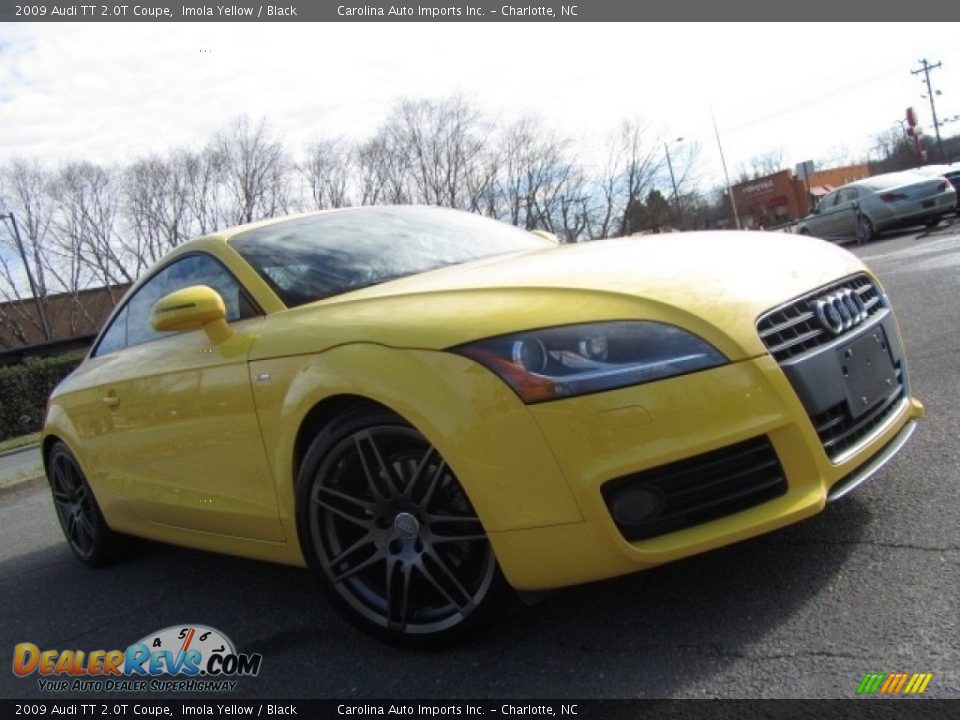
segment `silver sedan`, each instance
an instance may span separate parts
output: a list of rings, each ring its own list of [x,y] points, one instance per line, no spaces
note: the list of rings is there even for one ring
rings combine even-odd
[[[951,211],[957,203],[957,192],[943,176],[931,177],[908,171],[880,175],[850,183],[825,195],[814,211],[800,222],[797,232],[824,238],[855,238],[860,243],[868,242],[879,233],[890,229],[917,225],[936,226],[947,212]]]

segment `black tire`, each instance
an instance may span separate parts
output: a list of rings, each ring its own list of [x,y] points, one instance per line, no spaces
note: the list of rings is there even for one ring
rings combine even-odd
[[[78,559],[92,567],[99,567],[113,563],[122,556],[121,536],[113,532],[107,525],[83,472],[74,456],[64,443],[58,442],[52,446],[47,459],[46,468],[56,513],[68,544]]]
[[[514,595],[501,573],[483,527],[457,478],[423,435],[398,416],[378,406],[363,405],[346,412],[329,423],[312,442],[298,472],[296,492],[299,541],[305,557],[334,606],[359,628],[379,639],[404,646],[441,647],[466,639],[508,608]]]
[[[803,227],[799,229],[797,234],[805,236],[810,236],[810,230],[805,227]]]
[[[858,244],[865,244],[873,240],[876,236],[876,230],[871,220],[865,215],[862,214],[858,216],[856,231],[857,240]]]
[[[931,229],[937,226],[942,222],[943,216],[938,216],[934,218],[931,218],[924,222],[925,227]]]

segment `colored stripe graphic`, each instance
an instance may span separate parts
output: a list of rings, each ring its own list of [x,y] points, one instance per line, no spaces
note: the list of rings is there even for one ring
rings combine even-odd
[[[872,694],[877,692],[886,676],[884,673],[867,673],[864,677],[856,691],[859,694]]]
[[[866,673],[856,689],[856,694],[923,694],[933,677],[933,673]]]

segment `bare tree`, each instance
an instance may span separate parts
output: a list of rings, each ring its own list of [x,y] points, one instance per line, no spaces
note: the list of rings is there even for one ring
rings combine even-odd
[[[258,219],[269,218],[285,213],[290,205],[290,173],[292,166],[280,141],[272,136],[265,120],[261,120],[253,126],[246,117],[241,117],[232,123],[229,129],[218,133],[214,142],[223,170],[223,178],[228,194],[232,200],[231,213],[231,224],[248,223]]]
[[[593,239],[627,234],[627,209],[639,203],[654,184],[664,163],[662,144],[659,139],[652,139],[643,121],[639,117],[624,121],[610,137],[607,144],[608,151],[602,173],[593,186],[596,199],[590,218],[589,234]]]
[[[78,256],[97,283],[107,288],[112,298],[116,299],[112,286],[134,282],[137,260],[116,236],[118,216],[121,209],[119,186],[115,172],[89,162],[74,162],[63,167],[54,182],[52,191],[59,200],[59,210],[55,224],[56,243],[60,252]]]
[[[50,317],[47,255],[46,250],[47,234],[51,219],[51,211],[46,190],[48,178],[39,162],[16,159],[9,162],[2,172],[4,193],[0,197],[0,212],[8,216],[3,222],[6,232],[0,231],[0,298],[8,303],[7,311],[0,320],[18,339],[25,335],[25,326],[32,326],[44,340],[53,340],[53,323]],[[4,248],[9,255],[4,258]]]
[[[489,133],[490,128],[479,112],[459,96],[436,101],[428,100],[400,102],[383,128],[393,139],[392,147],[403,156],[403,167],[409,172],[415,200],[427,204],[468,209],[480,205],[480,198],[492,181],[489,171],[491,165],[485,161],[485,139]]]
[[[408,166],[405,154],[397,144],[394,134],[382,128],[372,139],[362,144],[357,150],[361,204],[400,204],[413,202],[414,198],[410,185]]]
[[[571,140],[559,136],[544,126],[538,117],[527,116],[509,126],[501,138],[501,163],[498,181],[498,195],[500,200],[499,217],[527,229],[543,228],[552,232],[558,229],[562,231],[578,224],[570,222],[569,212],[577,204],[568,202],[571,198],[582,193],[582,173],[572,154]],[[567,214],[566,220],[563,211],[565,198]]]
[[[129,284],[170,250],[191,236],[211,233],[226,226],[281,215],[296,207],[335,208],[350,204],[421,203],[453,207],[487,215],[527,229],[546,229],[568,242],[625,233],[640,220],[657,226],[674,224],[679,205],[703,215],[709,208],[689,188],[697,183],[692,176],[696,147],[686,146],[673,154],[677,202],[666,201],[663,145],[637,117],[624,122],[610,138],[607,158],[598,173],[588,175],[575,153],[575,144],[532,115],[505,125],[493,122],[460,96],[398,102],[374,135],[358,145],[342,138],[318,138],[296,165],[263,119],[255,123],[242,116],[214,135],[204,147],[137,159],[118,169],[87,162],[68,163],[52,174],[35,163],[10,164],[2,174],[3,203],[18,214],[26,240],[24,254],[0,233],[0,299],[20,299],[20,306],[5,304],[0,321],[19,339],[35,335],[44,322],[34,310],[28,287],[35,286],[41,310],[50,294],[65,291],[74,295],[73,327],[85,312],[79,294],[90,286],[105,286],[116,301],[118,285]],[[770,154],[755,158],[755,169],[773,161]]]
[[[297,167],[306,185],[310,196],[309,200],[312,207],[318,210],[343,207],[350,204],[349,186],[355,163],[355,150],[349,142],[342,138],[318,140],[309,147],[305,160]]]
[[[173,154],[173,162],[182,169],[185,182],[185,200],[191,228],[201,234],[207,234],[233,223],[228,216],[225,182],[225,159],[212,143],[198,153],[180,151]]]
[[[874,135],[874,143],[869,152],[869,160],[872,173],[883,173],[903,170],[919,166],[922,162],[914,139],[906,137],[901,128],[891,127],[890,128]]]
[[[175,156],[169,160],[153,157],[137,160],[123,172],[123,209],[128,231],[120,235],[120,243],[133,261],[133,271],[137,276],[190,236],[191,230],[188,200],[188,179],[184,164]]]
[[[769,151],[752,156],[746,164],[742,163],[737,167],[738,182],[745,182],[752,179],[757,179],[769,175],[774,174],[784,169],[783,152],[782,148]]]

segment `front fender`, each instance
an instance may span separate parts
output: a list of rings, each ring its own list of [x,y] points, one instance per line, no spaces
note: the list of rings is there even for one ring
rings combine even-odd
[[[295,440],[310,410],[326,399],[344,395],[360,396],[388,407],[411,423],[434,445],[457,475],[488,532],[582,522],[582,516],[553,455],[530,412],[506,385],[483,367],[455,354],[437,351],[398,349],[372,344],[347,344],[316,355],[258,360],[250,363],[251,381],[269,461],[273,469],[282,520],[294,532]]]

